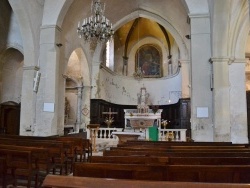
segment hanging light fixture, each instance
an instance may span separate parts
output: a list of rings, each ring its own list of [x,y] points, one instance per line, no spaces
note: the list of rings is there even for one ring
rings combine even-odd
[[[101,2],[98,0],[93,0],[91,6],[91,11],[92,15],[90,17],[83,19],[82,24],[79,20],[77,31],[79,38],[83,38],[85,41],[96,40],[99,42],[106,42],[111,39],[114,33],[114,32],[112,28],[112,24],[104,15],[105,5],[106,4]]]
[[[139,61],[139,50],[140,50],[138,46],[137,59],[137,66],[136,70],[133,74],[134,78],[139,81],[142,79],[143,79],[144,75],[144,74],[140,66]],[[138,34],[137,32],[138,38],[137,45],[139,45],[139,38],[140,40],[139,33],[139,23],[140,17],[136,19],[138,19],[137,25],[138,25],[137,29],[138,27]]]

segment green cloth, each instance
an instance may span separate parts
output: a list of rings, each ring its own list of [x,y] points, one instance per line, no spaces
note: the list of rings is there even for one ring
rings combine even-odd
[[[152,141],[158,141],[158,128],[153,126],[154,127],[149,127],[149,140]]]

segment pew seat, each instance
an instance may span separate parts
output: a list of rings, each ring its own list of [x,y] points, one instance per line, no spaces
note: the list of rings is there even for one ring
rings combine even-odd
[[[227,183],[214,183],[180,182],[157,181],[128,180],[116,179],[96,178],[86,177],[68,176],[64,176],[48,175],[45,179],[42,186],[44,188],[70,188],[68,187],[75,188],[101,188],[99,187],[106,188],[127,188],[131,187],[136,188],[158,188],[162,187],[171,188],[250,188],[249,184],[239,184],[233,183],[235,184]]]

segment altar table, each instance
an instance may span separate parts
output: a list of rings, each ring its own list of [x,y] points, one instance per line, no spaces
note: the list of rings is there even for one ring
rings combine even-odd
[[[114,135],[118,137],[119,139],[119,144],[121,144],[129,140],[138,140],[139,137],[144,135],[142,134],[144,133],[138,132],[112,132],[112,135]]]

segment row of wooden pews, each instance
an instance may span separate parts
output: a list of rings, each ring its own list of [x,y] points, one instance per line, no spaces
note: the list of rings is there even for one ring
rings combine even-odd
[[[60,136],[42,137],[26,136],[0,135],[0,172],[2,175],[0,179],[2,187],[6,187],[7,184],[12,184],[15,186],[20,182],[22,185],[25,178],[24,185],[31,188],[31,182],[33,183],[32,186],[36,187],[40,187],[45,177],[49,174],[55,174],[66,175],[73,172],[73,167],[75,162],[80,161],[88,160],[86,156],[93,156],[85,153],[93,151],[90,149],[91,145],[89,140],[84,138],[76,137],[58,137]]]
[[[73,175],[77,177],[87,177],[121,179],[148,181],[173,182],[171,181],[179,182],[208,183],[212,185],[216,183],[222,183],[221,185],[228,183],[239,184],[243,186],[250,186],[250,149],[248,144],[234,144],[227,142],[212,142],[208,143],[204,142],[187,142],[183,143],[173,142],[132,141],[129,141],[116,147],[111,147],[110,150],[103,151],[103,156],[92,156],[89,163],[75,163],[74,166]],[[183,183],[181,187],[186,187]]]
[[[249,184],[242,184],[220,183],[202,183],[196,182],[198,183],[190,182],[182,182],[160,181],[150,181],[132,180],[116,179],[94,178],[88,177],[66,176],[62,176],[48,175],[44,181],[43,186],[45,188],[101,188],[153,188],[206,188],[249,188]]]

